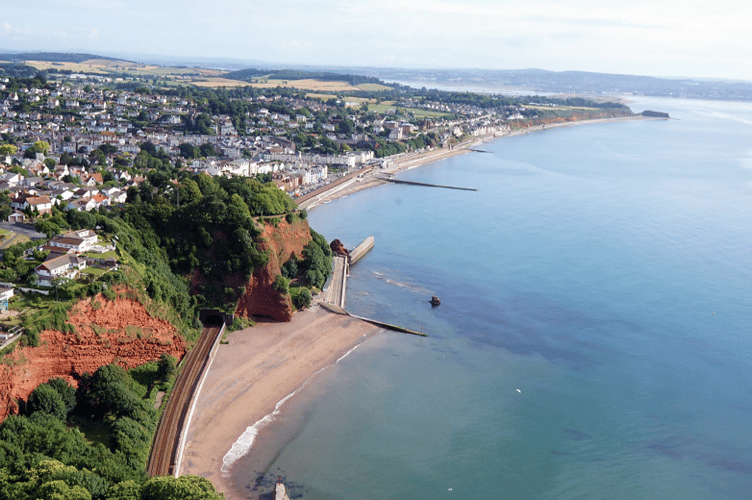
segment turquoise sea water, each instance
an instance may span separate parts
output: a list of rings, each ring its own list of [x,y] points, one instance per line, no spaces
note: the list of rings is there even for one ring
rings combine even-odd
[[[255,470],[267,468],[270,477],[284,476],[295,494],[307,499],[451,498],[474,499],[743,499],[752,493],[752,104],[644,99],[631,107],[667,111],[676,119],[569,127],[498,140],[483,146],[491,153],[467,154],[400,174],[405,179],[478,188],[477,193],[387,184],[313,209],[308,219],[328,239],[339,238],[350,248],[372,233],[377,247],[352,268],[348,284],[349,310],[427,332],[428,339],[386,333],[371,340],[319,376],[285,406],[279,419],[268,427],[268,454],[261,466],[252,454],[236,463],[232,473],[241,490],[252,490]],[[441,297],[442,306],[430,307],[431,294]]]

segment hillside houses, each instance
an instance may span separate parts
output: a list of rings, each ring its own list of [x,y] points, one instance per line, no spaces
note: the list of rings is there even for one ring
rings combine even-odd
[[[292,194],[303,186],[328,181],[332,170],[343,171],[374,162],[380,143],[386,140],[403,143],[393,151],[404,151],[408,142],[422,133],[433,134],[433,142],[452,133],[457,137],[490,132],[499,124],[493,113],[470,105],[445,104],[407,98],[381,112],[334,97],[330,99],[286,95],[273,89],[230,99],[243,103],[243,112],[230,115],[229,108],[207,107],[205,102],[175,95],[163,95],[160,89],[152,93],[112,87],[112,79],[102,76],[73,74],[57,75],[58,81],[51,80],[42,88],[0,89],[0,131],[18,145],[18,152],[0,163],[0,189],[7,189],[15,198],[22,190],[40,214],[55,204],[66,210],[93,210],[126,202],[128,188],[148,179],[154,164],[144,160],[143,146],[147,143],[152,156],[168,163],[169,174],[174,180],[178,169],[212,175],[252,177],[261,174],[274,174],[275,182]],[[23,158],[36,141],[45,141],[51,146],[46,156],[32,150]],[[430,120],[415,113],[416,109],[431,110]],[[25,175],[10,171],[11,165],[23,168]],[[64,181],[74,182],[77,186],[52,185]],[[413,109],[408,112],[399,111],[400,106]],[[440,113],[454,113],[445,119]],[[13,208],[24,210],[22,202]],[[180,146],[193,145],[194,151]]]
[[[79,230],[60,236],[56,236],[49,241],[48,245],[55,248],[64,249],[64,251],[72,250],[79,253],[88,251],[97,244],[98,239],[96,233],[90,230]]]
[[[49,259],[35,268],[35,271],[38,277],[38,286],[51,287],[55,278],[63,278],[72,279],[76,277],[79,270],[86,268],[86,260],[71,254],[64,254],[59,256]]]

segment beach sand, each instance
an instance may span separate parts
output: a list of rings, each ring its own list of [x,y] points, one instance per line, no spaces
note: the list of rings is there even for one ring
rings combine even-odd
[[[222,474],[223,458],[246,429],[274,411],[277,403],[302,387],[308,379],[323,368],[333,365],[337,360],[366,339],[382,330],[372,325],[350,317],[333,313],[315,305],[309,310],[295,313],[290,323],[257,323],[255,327],[228,334],[229,344],[219,346],[215,358],[201,390],[187,437],[187,444],[180,473],[199,475],[209,479],[228,499],[243,498],[229,479]]]

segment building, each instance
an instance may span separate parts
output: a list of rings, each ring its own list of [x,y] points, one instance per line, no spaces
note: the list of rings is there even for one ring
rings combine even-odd
[[[53,247],[57,247],[66,251],[71,249],[79,253],[88,251],[95,245],[97,244],[98,240],[97,234],[90,230],[80,230],[74,232],[68,233],[64,235],[55,237],[49,242],[49,246]]]
[[[76,277],[79,270],[86,268],[86,260],[70,254],[65,254],[48,260],[36,267],[35,271],[38,277],[38,285],[48,287],[52,286],[52,281],[56,278],[63,278],[72,279]]]
[[[13,288],[4,287],[0,287],[0,311],[4,311],[8,310],[8,306],[9,300],[14,294]]]
[[[25,216],[22,212],[16,211],[13,212],[13,213],[8,216],[8,222],[15,223],[22,222],[25,220]]]

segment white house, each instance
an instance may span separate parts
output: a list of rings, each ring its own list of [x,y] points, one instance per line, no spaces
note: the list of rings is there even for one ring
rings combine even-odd
[[[74,255],[66,254],[48,260],[36,267],[35,271],[38,276],[40,286],[52,286],[52,280],[59,277],[67,278],[71,279],[76,277],[78,271],[86,267],[86,261],[82,258],[80,259]]]
[[[71,232],[61,236],[56,236],[50,240],[49,245],[54,247],[58,247],[64,249],[72,249],[78,252],[83,252],[87,251],[97,244],[98,238],[94,231],[88,230],[78,230],[80,231]]]
[[[8,303],[10,299],[14,294],[13,288],[4,287],[0,287],[0,310],[4,311],[8,309]]]

